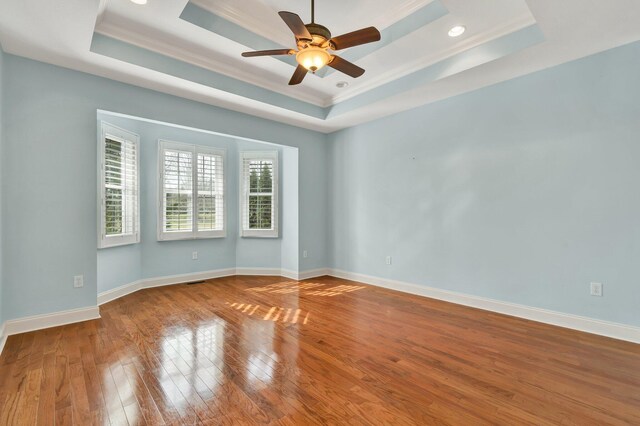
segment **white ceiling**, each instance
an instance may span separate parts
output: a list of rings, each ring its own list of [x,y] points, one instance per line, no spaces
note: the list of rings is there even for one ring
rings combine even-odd
[[[135,5],[128,0],[1,0],[0,5],[0,42],[6,52],[192,99],[319,131],[330,132],[542,69],[640,39],[640,1],[633,0],[439,0],[449,13],[385,45],[354,62],[368,71],[360,79],[352,79],[334,71],[324,77],[308,76],[300,87],[286,85],[294,69],[291,65],[274,58],[241,58],[240,53],[251,48],[179,18],[189,0],[150,0],[146,6]],[[215,74],[233,77],[244,88],[259,88],[319,107],[327,108],[366,95],[376,95],[371,102],[352,102],[350,108],[324,118],[300,112],[296,108],[252,96],[250,90],[234,91],[222,86],[194,81],[188,77],[107,56],[90,50],[94,32],[204,69]],[[258,38],[275,46],[293,46],[293,38],[277,15],[277,10],[288,10],[299,14],[305,21],[309,21],[309,3],[301,0],[191,0],[195,5],[255,33]],[[373,24],[381,30],[397,28],[403,19],[429,7],[432,0],[405,0],[392,2],[381,0],[317,0],[315,21],[330,28],[334,36]],[[485,61],[471,62],[458,72],[436,79],[427,79],[393,93],[384,93],[385,86],[411,73],[426,69],[475,48],[510,35],[535,23],[541,31],[545,40]],[[464,24],[468,31],[457,40],[447,36],[448,29],[455,24]],[[345,80],[351,84],[345,89],[336,89],[336,82]]]

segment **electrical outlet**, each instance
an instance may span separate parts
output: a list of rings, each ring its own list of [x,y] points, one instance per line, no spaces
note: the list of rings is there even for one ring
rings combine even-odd
[[[83,287],[83,275],[76,275],[75,277],[74,275],[74,280],[73,282],[74,288],[79,288]]]
[[[305,250],[303,252],[303,258],[308,258],[308,252],[309,251]]]
[[[193,252],[192,253],[192,260],[197,260],[198,258],[198,253],[199,252],[195,251]]]
[[[591,282],[590,285],[590,294],[593,296],[603,297],[603,283]]]
[[[386,265],[391,265],[392,263],[392,258],[391,256],[387,256],[386,259]]]

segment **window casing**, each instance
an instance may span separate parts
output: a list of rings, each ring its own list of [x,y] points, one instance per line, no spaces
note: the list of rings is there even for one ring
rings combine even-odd
[[[253,237],[274,238],[278,237],[278,151],[247,151],[240,154],[240,180],[241,184],[240,201],[240,221],[241,227],[240,231],[242,237]]]
[[[221,238],[226,236],[224,182],[225,150],[161,140],[159,140],[159,182],[158,241],[209,238]]]
[[[139,136],[133,133],[104,122],[100,122],[100,128],[98,146],[99,158],[98,175],[99,193],[98,248],[103,248],[136,243],[140,243],[139,200]]]

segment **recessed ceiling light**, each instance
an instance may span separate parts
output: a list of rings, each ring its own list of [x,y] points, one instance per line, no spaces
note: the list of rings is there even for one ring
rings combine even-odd
[[[346,88],[349,84],[349,83],[345,81],[341,81],[337,83],[336,82],[336,87],[339,88]]]
[[[143,5],[147,4],[147,0],[130,0],[131,2],[139,5]]]
[[[467,27],[459,25],[453,27],[449,30],[448,35],[451,37],[457,37],[461,35],[465,32],[466,28]]]

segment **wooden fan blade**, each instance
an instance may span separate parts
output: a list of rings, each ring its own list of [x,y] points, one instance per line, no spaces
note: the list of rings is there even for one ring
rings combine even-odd
[[[381,38],[380,32],[374,27],[366,28],[332,38],[330,42],[334,45],[334,50],[339,50],[368,43],[379,41]]]
[[[291,79],[288,84],[291,85],[296,85],[301,83],[305,77],[308,71],[302,65],[298,65]]]
[[[327,65],[337,70],[354,78],[357,78],[364,74],[365,70],[350,62],[336,55],[332,55],[332,60]]]
[[[294,53],[294,51],[290,49],[273,49],[275,50],[252,51],[247,52],[243,52],[242,55],[244,57],[269,56],[282,55],[290,55]]]
[[[312,37],[301,18],[296,14],[289,12],[284,11],[280,11],[279,15],[291,30],[297,39],[303,39],[312,40]]]

